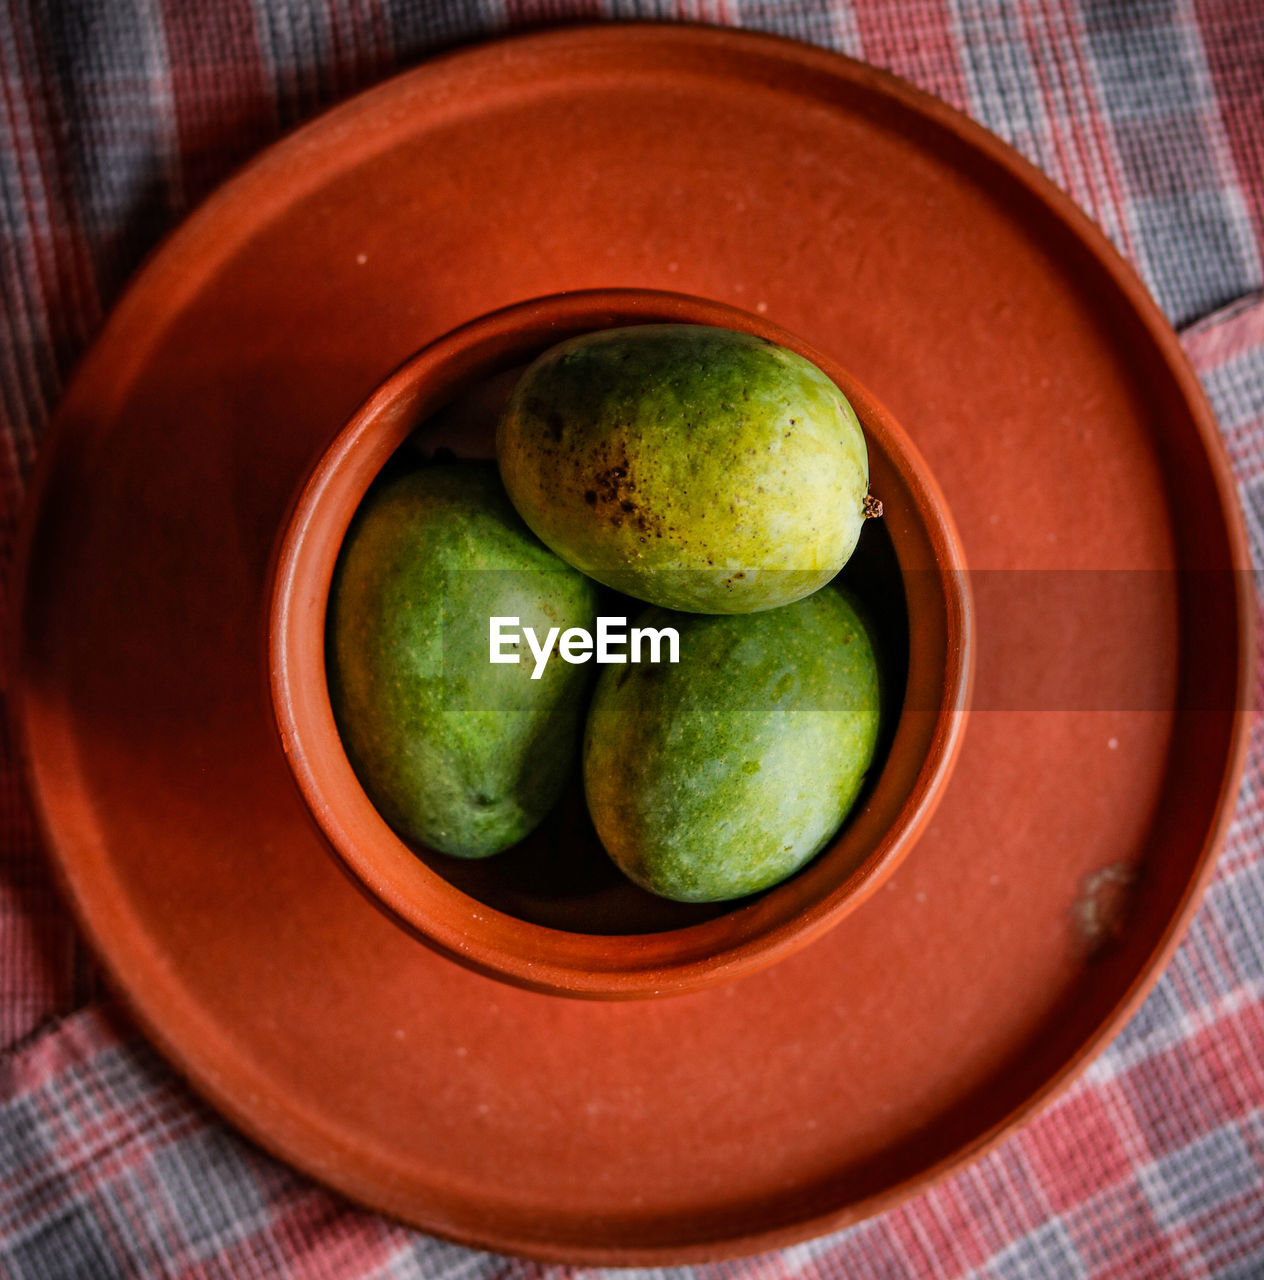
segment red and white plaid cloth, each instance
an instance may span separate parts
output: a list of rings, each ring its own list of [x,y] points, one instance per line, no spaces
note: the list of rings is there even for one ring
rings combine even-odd
[[[0,588],[6,588],[16,513],[42,431],[72,369],[126,278],[162,232],[252,152],[315,111],[443,47],[563,18],[679,18],[765,29],[831,47],[889,68],[967,111],[1035,160],[1103,226],[1153,290],[1203,377],[1233,459],[1258,565],[1264,560],[1264,4],[1256,0],[614,0],[89,0],[0,0]],[[1142,1011],[1069,1093],[1007,1144],[930,1193],[860,1227],[770,1256],[695,1271],[719,1275],[1129,1280],[1264,1277],[1264,719],[1258,718],[1241,799],[1216,875],[1189,935]],[[195,1100],[107,1001],[54,890],[7,741],[0,774],[0,1276],[17,1277],[482,1277],[557,1271],[436,1242],[354,1208],[261,1155]]]

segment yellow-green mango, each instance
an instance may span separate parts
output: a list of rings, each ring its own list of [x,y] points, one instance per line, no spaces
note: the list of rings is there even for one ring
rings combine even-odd
[[[878,662],[862,619],[840,591],[830,588],[783,608],[741,616],[703,616],[652,609],[636,621],[638,627],[677,627],[680,660],[604,668],[596,687],[583,740],[583,781],[597,835],[622,872],[651,892],[683,902],[719,902],[764,890],[791,875],[822,851],[847,816],[873,761],[880,715]]]
[[[470,858],[493,855],[528,835],[558,798],[579,747],[580,725],[591,668],[552,658],[536,680],[529,652],[517,663],[490,663],[490,617],[517,617],[543,637],[550,628],[594,627],[596,585],[558,559],[531,534],[510,504],[491,462],[455,462],[412,471],[375,487],[366,497],[344,542],[330,595],[327,669],[335,720],[352,765],[373,804],[402,835],[445,853]]]
[[[775,610],[740,616],[699,616],[652,609],[637,620],[637,627],[675,627],[679,633],[679,661],[604,667],[587,718],[584,745],[584,787],[595,828],[612,860],[637,884],[666,898],[692,902],[722,901],[764,890],[798,871],[828,843],[851,809],[873,760],[880,724],[879,670],[869,635],[853,604],[837,589],[831,586],[801,601]]]
[[[776,607],[806,596],[831,579],[852,554],[862,525],[869,478],[867,447],[857,416],[837,386],[811,362],[782,347],[745,333],[697,325],[648,325],[601,331],[564,341],[539,357],[517,382],[498,423],[497,455],[506,490],[528,526],[563,559],[599,581],[639,599],[669,608],[704,613],[745,613]]]

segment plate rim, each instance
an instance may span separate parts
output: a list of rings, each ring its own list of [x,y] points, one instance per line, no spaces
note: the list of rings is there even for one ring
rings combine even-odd
[[[1245,765],[1255,688],[1256,618],[1246,528],[1227,451],[1202,387],[1174,331],[1136,272],[1082,209],[1018,151],[958,109],[890,72],[840,53],[776,34],[682,22],[588,22],[500,35],[434,55],[325,110],[273,142],[226,179],[156,245],[137,267],[69,379],[43,434],[21,508],[13,556],[12,607],[8,628],[9,718],[39,834],[59,890],[128,1015],[181,1078],[237,1130],[288,1166],[370,1210],[450,1243],[550,1262],[603,1266],[686,1264],[737,1258],[800,1243],[863,1221],[921,1194],[996,1147],[1052,1103],[1120,1031],[1149,993],[1184,935],[1207,887],[1233,813]],[[615,45],[697,43],[796,64],[891,99],[949,133],[1004,171],[1061,222],[1106,274],[1175,381],[1208,463],[1234,561],[1238,656],[1232,738],[1210,823],[1183,893],[1156,945],[1106,1017],[1061,1066],[1000,1121],[923,1170],[842,1207],[748,1234],[683,1244],[555,1246],[536,1238],[496,1232],[483,1236],[442,1223],[411,1220],[399,1193],[386,1197],[340,1168],[296,1148],[295,1137],[315,1131],[298,1108],[273,1113],[274,1127],[258,1125],[201,1055],[184,1050],[190,1035],[201,1046],[217,1039],[231,1057],[232,1043],[192,1002],[173,1018],[167,998],[133,990],[105,947],[113,904],[88,906],[79,893],[39,782],[22,662],[30,554],[55,456],[66,446],[77,407],[115,335],[141,321],[155,293],[162,314],[173,315],[218,266],[218,255],[197,255],[198,241],[228,218],[261,226],[262,215],[242,210],[283,169],[301,158],[303,152],[400,93],[473,64],[595,41]],[[125,370],[142,368],[150,347],[135,344]],[[128,387],[132,375],[114,365],[114,387]],[[148,936],[136,929],[138,943],[160,957]],[[178,298],[164,283],[164,276],[181,282]],[[184,1027],[185,1035],[168,1034],[171,1023]],[[329,1149],[335,1136],[320,1126]]]

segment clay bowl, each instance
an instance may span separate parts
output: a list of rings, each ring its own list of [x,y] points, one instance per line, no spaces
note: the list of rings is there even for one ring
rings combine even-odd
[[[382,384],[327,447],[297,495],[275,554],[269,632],[270,681],[278,731],[296,783],[339,862],[371,900],[419,939],[464,964],[527,988],[598,999],[630,999],[690,991],[761,968],[806,945],[859,906],[893,872],[924,828],[947,782],[963,729],[972,675],[971,604],[961,547],[942,495],[907,436],[871,396],[831,360],[756,316],[711,301],[654,291],[605,290],[557,295],[509,307],[465,325],[420,351]],[[357,781],[338,737],[325,679],[325,616],[332,574],[346,530],[365,492],[397,450],[451,448],[458,456],[491,457],[495,414],[518,372],[541,351],[569,336],[615,326],[659,322],[701,323],[755,332],[800,352],[821,366],[851,399],[869,440],[872,491],[885,503],[884,519],[869,522],[843,577],[870,608],[884,661],[885,729],[866,789],[834,843],[791,880],[748,900],[705,906],[664,901],[629,883],[606,857],[588,819],[578,776],[553,814],[522,844],[492,859],[466,861],[407,844],[382,819]],[[601,612],[626,612],[621,597]]]

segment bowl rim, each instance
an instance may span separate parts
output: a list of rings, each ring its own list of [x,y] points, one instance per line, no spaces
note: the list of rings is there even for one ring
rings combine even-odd
[[[295,491],[274,546],[266,597],[268,683],[276,727],[293,780],[336,862],[370,901],[415,938],[478,972],[533,990],[593,999],[632,999],[685,993],[760,969],[804,947],[857,908],[888,880],[932,818],[963,740],[974,679],[974,608],[961,541],[942,493],[913,442],[880,403],[836,362],[765,318],[710,299],[659,290],[620,288],[568,291],[515,303],[475,318],[423,346],[378,385],[324,447]],[[943,607],[942,660],[936,628],[909,628],[909,664],[905,699],[872,800],[901,744],[923,738],[927,746],[894,817],[865,856],[834,886],[778,920],[791,886],[838,851],[842,836],[795,876],[713,919],[651,934],[584,935],[530,922],[479,902],[426,865],[376,812],[351,768],[336,727],[325,679],[324,620],[334,563],[356,508],[383,464],[423,419],[488,375],[518,362],[505,349],[506,339],[526,358],[574,334],[648,322],[706,324],[754,333],[797,352],[823,369],[848,397],[871,445],[876,441],[912,494],[932,556],[924,563],[906,564],[909,536],[890,531],[908,594],[909,570],[916,569],[918,587]],[[907,689],[937,690],[933,703],[911,707]],[[304,625],[318,609],[320,626]]]

